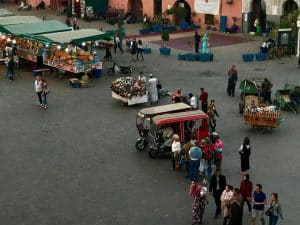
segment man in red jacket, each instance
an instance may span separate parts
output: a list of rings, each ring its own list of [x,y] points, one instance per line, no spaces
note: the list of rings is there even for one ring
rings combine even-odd
[[[252,211],[251,205],[252,195],[253,184],[249,179],[249,174],[245,174],[243,177],[243,181],[242,179],[240,186],[240,191],[243,198],[242,205],[242,210],[243,212],[243,207],[245,202],[246,202],[248,207],[249,213],[250,216]]]

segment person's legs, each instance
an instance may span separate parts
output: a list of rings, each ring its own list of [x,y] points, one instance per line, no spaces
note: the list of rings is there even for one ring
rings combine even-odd
[[[202,103],[202,111],[206,113],[207,113],[207,104],[206,103]]]
[[[233,98],[235,95],[235,83],[233,83],[231,89],[231,93]]]
[[[36,92],[38,96],[39,104],[42,105],[42,99],[41,92]]]
[[[142,59],[143,60],[144,60],[143,53],[143,49],[141,49],[140,52]]]
[[[174,171],[176,166],[175,163],[175,157],[173,152],[172,154],[172,167]]]
[[[221,206],[220,195],[218,194],[215,198],[216,210],[215,214],[216,216],[220,214],[221,212]]]
[[[258,215],[257,210],[253,209],[251,220],[251,225],[255,225],[256,224],[256,220]]]
[[[251,207],[251,203],[247,198],[246,203],[247,204],[249,213],[251,213],[252,209]]]
[[[47,105],[47,94],[44,94],[42,95],[43,99],[42,104],[43,102],[43,107],[45,108],[49,107]]]

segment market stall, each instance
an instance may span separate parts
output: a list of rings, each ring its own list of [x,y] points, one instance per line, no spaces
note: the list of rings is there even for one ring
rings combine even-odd
[[[95,29],[81,29],[81,30],[61,32],[56,33],[46,34],[35,36],[35,39],[40,42],[49,43],[53,46],[49,48],[49,51],[44,56],[44,64],[55,68],[73,73],[80,73],[87,72],[93,70],[102,70],[102,64],[97,56],[92,53],[92,43],[93,41],[106,39],[111,37],[110,33],[101,32]],[[90,46],[90,51],[87,51],[86,46],[89,42]]]
[[[66,31],[70,31],[71,27],[67,26],[67,25],[56,20],[51,20],[43,21],[35,17],[17,17],[13,16],[11,21],[0,18],[0,30],[1,32],[6,34],[7,38],[9,38],[17,48],[17,53],[19,57],[32,62],[42,65],[42,55],[44,50],[45,45],[40,42],[35,40],[34,35],[57,32]],[[24,19],[23,23],[20,22]],[[6,25],[1,25],[1,24],[8,24]]]
[[[41,19],[34,16],[13,16],[1,17],[0,15],[0,27],[9,25],[22,24],[27,23],[31,23],[42,22],[42,20]],[[1,32],[1,27],[0,30]]]
[[[148,94],[146,82],[145,82],[141,80],[137,80],[132,77],[121,77],[112,82],[111,87],[110,87],[112,91],[112,97],[121,101],[129,105],[133,105],[148,102]]]

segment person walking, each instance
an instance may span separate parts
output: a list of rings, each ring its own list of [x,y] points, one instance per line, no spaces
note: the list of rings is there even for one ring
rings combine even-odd
[[[195,47],[195,52],[198,53],[199,53],[199,47],[201,39],[201,36],[197,33],[199,32],[195,31],[194,39]]]
[[[139,60],[139,55],[141,55],[142,59],[143,60],[144,60],[143,53],[143,49],[142,40],[139,39],[137,45],[137,58],[135,59]]]
[[[238,79],[238,73],[235,67],[235,65],[232,65],[230,69],[229,69],[227,74],[228,76],[228,80],[227,91],[228,95],[234,97],[235,95],[235,89],[236,83]]]
[[[50,91],[49,90],[48,84],[45,79],[41,78],[42,85],[41,83],[42,89],[42,94],[41,92],[42,98],[42,108],[47,109],[48,107],[47,95],[48,95]]]
[[[206,137],[204,141],[203,143],[202,141],[202,148],[205,161],[205,173],[206,179],[209,179],[214,172],[215,167],[214,160],[214,144],[212,144],[210,138],[208,137]]]
[[[211,101],[208,107],[207,114],[209,118],[209,123],[211,130],[211,132],[215,132],[216,124],[216,116],[219,117],[219,115],[216,109],[215,102],[215,100],[211,100]]]
[[[38,102],[35,102],[41,107],[43,106],[42,101],[42,82],[40,76],[36,76],[36,78],[34,84],[35,91],[38,97]]]
[[[262,84],[262,85],[261,89],[262,87],[263,102],[267,104],[272,104],[271,95],[272,91],[271,90],[273,86],[273,84],[266,78],[264,78],[264,80]]]
[[[199,99],[201,102],[201,108],[203,112],[207,113],[208,105],[208,93],[206,92],[204,88],[200,88],[200,92]]]
[[[14,77],[15,73],[14,72],[14,65],[13,56],[11,55],[10,54],[7,58],[8,62],[7,60],[7,76],[10,81],[12,81]]]
[[[197,146],[199,146],[199,142],[198,145],[196,142],[195,146],[191,147],[189,151],[189,160],[190,158],[189,165],[189,177],[190,181],[193,181],[198,182],[199,178],[199,170],[200,162],[202,155],[202,150]]]
[[[239,152],[241,160],[241,175],[245,174],[249,169],[250,167],[249,158],[251,154],[250,139],[247,137],[245,137],[243,141],[243,143],[240,147]]]
[[[243,177],[243,180],[241,181],[240,188],[240,192],[242,196],[242,206],[241,204],[242,211],[243,213],[243,208],[245,201],[248,207],[248,212],[250,216],[252,212],[251,203],[252,197],[253,185],[251,181],[250,180],[249,174],[245,174]]]
[[[229,221],[228,225],[242,225],[242,197],[238,188],[236,188],[235,187],[233,196],[230,202],[230,210]]]
[[[172,166],[173,170],[174,170],[179,167],[179,158],[181,150],[181,146],[180,139],[179,135],[175,134],[174,134],[172,138],[173,140],[171,148],[172,152]]]
[[[203,186],[199,185],[193,181],[191,182],[189,193],[192,198],[193,198],[192,211],[192,225],[197,225],[202,224],[205,207],[208,203],[207,198],[206,200],[207,189],[204,183]]]
[[[130,45],[131,53],[133,62],[134,60],[135,62],[135,58],[134,57],[137,52],[137,44],[136,39],[133,39]]]
[[[121,52],[122,53],[124,53],[122,46],[122,41],[120,37],[121,36],[116,36],[116,40],[117,46]]]
[[[256,184],[256,186],[255,190],[253,194],[253,207],[251,221],[251,225],[255,225],[256,223],[256,219],[259,218],[261,222],[262,225],[265,225],[264,212],[265,205],[266,203],[266,196],[264,192],[262,190],[262,185],[260,184]]]
[[[216,166],[216,169],[221,169],[223,156],[222,155],[224,149],[224,145],[222,140],[220,139],[219,135],[215,132],[213,132],[213,136],[215,140],[214,143],[214,162]]]
[[[215,174],[211,177],[210,182],[209,189],[209,193],[212,194],[215,200],[216,209],[215,214],[215,218],[219,217],[218,216],[221,212],[221,195],[225,189],[226,185],[226,177],[223,175],[221,175],[221,170],[216,169]]]
[[[112,60],[112,56],[110,48],[111,48],[111,44],[107,41],[105,45],[105,51],[106,49],[104,59],[108,60]]]
[[[148,81],[149,93],[150,101],[149,99],[150,103],[150,104],[154,104],[158,102],[158,93],[157,89],[158,79],[152,76],[154,75],[151,74],[149,75],[150,79]]]
[[[232,199],[234,193],[233,192],[233,186],[231,185],[226,185],[225,189],[222,193],[220,198],[221,204],[221,209],[223,213],[223,225],[227,225],[227,224],[229,217],[229,211],[230,203]]]
[[[269,206],[270,215],[269,216],[269,225],[276,225],[279,217],[279,215],[282,220],[283,218],[281,207],[281,203],[280,205],[278,198],[278,194],[276,193],[272,193],[271,196],[271,202]]]
[[[195,146],[195,141],[193,137],[192,137],[189,142],[188,142],[184,144],[182,149],[182,153],[184,157],[185,166],[186,172],[186,176],[189,180],[190,176],[190,170],[189,165],[190,159],[189,152],[192,147]]]

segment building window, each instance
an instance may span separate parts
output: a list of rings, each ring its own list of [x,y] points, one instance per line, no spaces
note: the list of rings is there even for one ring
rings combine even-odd
[[[210,25],[214,25],[214,15],[210,14],[205,14],[205,24]]]

